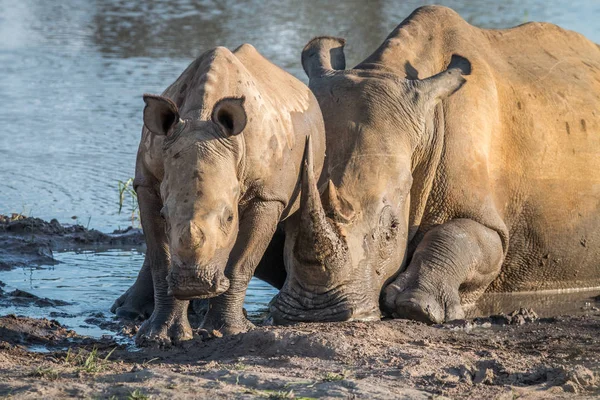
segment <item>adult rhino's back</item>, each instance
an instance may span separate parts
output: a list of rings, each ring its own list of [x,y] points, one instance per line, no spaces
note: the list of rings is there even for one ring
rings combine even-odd
[[[488,61],[497,92],[499,120],[494,126],[490,142],[489,166],[496,203],[510,233],[510,246],[500,275],[488,290],[532,290],[588,287],[600,285],[600,208],[600,47],[579,34],[547,23],[529,23],[509,30],[484,31],[494,55]]]
[[[495,144],[497,157],[492,165],[497,171],[497,192],[506,192],[499,199],[508,198],[509,202],[504,210],[504,218],[511,231],[511,245],[500,276],[488,290],[534,290],[590,287],[600,285],[600,265],[597,261],[600,251],[600,48],[580,34],[562,29],[554,25],[530,23],[503,33],[499,31],[492,32],[498,41],[497,50],[505,64],[493,64],[502,110],[502,137]]]
[[[429,6],[418,9],[395,29],[377,51],[356,68],[385,68],[410,79],[422,78],[433,75],[449,66],[460,66],[467,75],[467,85],[443,103],[445,148],[430,201],[431,206],[423,219],[423,226],[430,226],[456,217],[472,218],[498,231],[504,238],[506,257],[500,275],[487,290],[504,291],[551,289],[600,285],[600,155],[600,47],[579,34],[547,23],[528,23],[511,29],[495,30],[480,29],[469,24],[453,11],[445,7]]]

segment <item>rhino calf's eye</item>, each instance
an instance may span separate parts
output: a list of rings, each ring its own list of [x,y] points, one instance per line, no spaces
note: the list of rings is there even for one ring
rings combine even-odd
[[[230,214],[227,219],[227,222],[231,222],[233,219],[233,214]]]

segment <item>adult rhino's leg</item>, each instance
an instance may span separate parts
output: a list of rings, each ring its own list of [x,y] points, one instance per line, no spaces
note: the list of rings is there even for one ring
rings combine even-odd
[[[287,275],[285,270],[284,259],[285,233],[282,224],[279,224],[269,244],[255,270],[254,276],[268,283],[277,289],[281,289],[283,287]]]
[[[152,313],[154,306],[154,290],[150,264],[150,260],[147,253],[143,265],[134,284],[114,302],[111,308],[111,312],[115,313],[118,317],[130,319],[134,320],[139,319],[143,320],[148,318]]]
[[[437,323],[464,318],[464,314],[461,304],[461,298],[471,301],[481,294],[499,273],[503,259],[503,251],[502,242],[497,232],[472,220],[464,219],[457,219],[438,226],[427,232],[417,248],[407,269],[398,276],[395,281],[386,287],[383,300],[385,309],[395,317],[412,319],[430,323]]]
[[[243,312],[243,306],[246,290],[257,266],[275,233],[283,207],[280,202],[259,202],[252,203],[244,214],[240,222],[238,238],[230,256],[230,260],[225,273],[231,282],[228,290],[219,296],[209,300],[209,309],[204,320],[202,327],[208,331],[217,330],[224,334],[234,334],[247,331],[253,327],[252,323],[248,321]]]
[[[143,323],[136,336],[137,345],[157,344],[165,346],[192,338],[192,332],[187,316],[188,301],[180,301],[167,294],[168,285],[166,280],[169,264],[167,251],[168,247],[164,224],[160,214],[162,203],[158,195],[154,189],[139,185],[136,190],[140,207],[141,219],[147,246],[146,258],[152,277],[154,293],[154,308],[150,318]]]

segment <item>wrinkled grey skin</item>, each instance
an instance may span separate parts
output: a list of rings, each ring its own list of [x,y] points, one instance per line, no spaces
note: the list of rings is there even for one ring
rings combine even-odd
[[[314,173],[320,174],[324,156],[324,126],[316,99],[305,85],[266,60],[251,45],[243,45],[233,52],[221,47],[207,52],[194,61],[161,96],[145,95],[144,126],[137,159],[134,186],[137,193],[147,248],[146,258],[136,284],[112,306],[118,315],[140,315],[154,305],[151,316],[142,325],[136,337],[137,344],[153,343],[168,344],[191,338],[192,334],[186,314],[189,300],[209,298],[209,308],[203,323],[205,330],[219,330],[225,334],[243,332],[252,326],[244,316],[242,307],[247,286],[279,223],[297,208],[302,155],[307,135],[313,136],[319,158]],[[267,259],[258,275],[275,284],[281,281],[283,265]]]
[[[331,181],[318,187],[310,173],[303,173],[303,192],[300,212],[287,222],[285,255],[288,278],[271,309],[275,322],[330,321],[379,318],[381,308],[392,316],[437,323],[465,317],[463,306],[469,306],[485,291],[522,291],[596,287],[600,284],[600,208],[600,164],[598,144],[590,133],[600,133],[598,111],[600,104],[600,48],[582,36],[548,24],[533,23],[503,31],[474,28],[448,7],[421,7],[396,28],[376,52],[353,69],[345,70],[344,40],[325,36],[309,41],[302,54],[302,62],[324,116],[327,140],[327,158],[324,173]],[[573,135],[571,126],[580,126],[581,134]]]

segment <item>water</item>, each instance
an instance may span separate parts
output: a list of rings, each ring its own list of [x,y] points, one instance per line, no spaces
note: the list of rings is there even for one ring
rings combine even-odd
[[[233,49],[245,41],[251,43],[268,58],[306,82],[299,60],[302,47],[312,37],[325,34],[346,37],[348,65],[353,65],[371,53],[392,29],[414,9],[430,2],[371,0],[323,1],[201,0],[144,2],[127,0],[67,0],[56,2],[37,0],[0,0],[0,122],[0,213],[20,212],[45,219],[57,218],[60,222],[73,222],[72,218],[92,228],[108,231],[130,225],[128,212],[118,215],[117,181],[133,177],[136,151],[141,130],[142,96],[144,92],[159,93],[177,78],[194,57],[219,44]],[[141,253],[116,251],[100,253],[62,253],[56,255],[63,263],[53,269],[12,272],[13,282],[32,287],[34,293],[70,300],[80,291],[87,293],[77,301],[78,313],[87,313],[91,310],[105,311],[116,296],[131,284],[141,263]],[[452,7],[474,25],[496,28],[512,26],[531,20],[548,21],[582,33],[600,43],[600,1],[524,0],[489,1],[471,0],[439,0],[435,3]],[[249,299],[260,290],[253,282]]]
[[[65,301],[71,304],[53,307],[21,306],[14,305],[2,308],[2,314],[12,313],[38,318],[52,318],[83,335],[98,337],[104,334],[116,333],[100,327],[87,320],[94,317],[105,322],[113,318],[109,311],[114,300],[128,288],[136,277],[143,260],[143,254],[136,249],[131,250],[111,250],[96,252],[91,250],[60,252],[54,254],[56,260],[60,261],[58,265],[33,268],[17,268],[11,271],[0,271],[0,280],[6,284],[5,291],[19,289],[43,298]],[[245,304],[250,319],[258,322],[267,311],[267,305],[277,291],[269,285],[257,279],[252,279]]]
[[[415,8],[429,2],[369,0],[334,1],[192,0],[184,1],[68,0],[57,2],[34,0],[0,0],[0,120],[3,124],[0,134],[0,213],[21,212],[46,219],[55,218],[68,223],[74,215],[83,223],[104,231],[129,225],[128,214],[117,214],[117,181],[133,177],[136,151],[141,129],[142,93],[161,93],[197,55],[218,44],[233,48],[244,42],[251,43],[268,58],[306,82],[299,60],[302,46],[313,36],[328,34],[346,37],[348,65],[353,65],[371,53],[391,30]],[[453,8],[471,23],[485,27],[508,27],[530,20],[550,21],[584,34],[600,43],[600,1],[524,0],[515,1],[441,0],[436,2]]]

